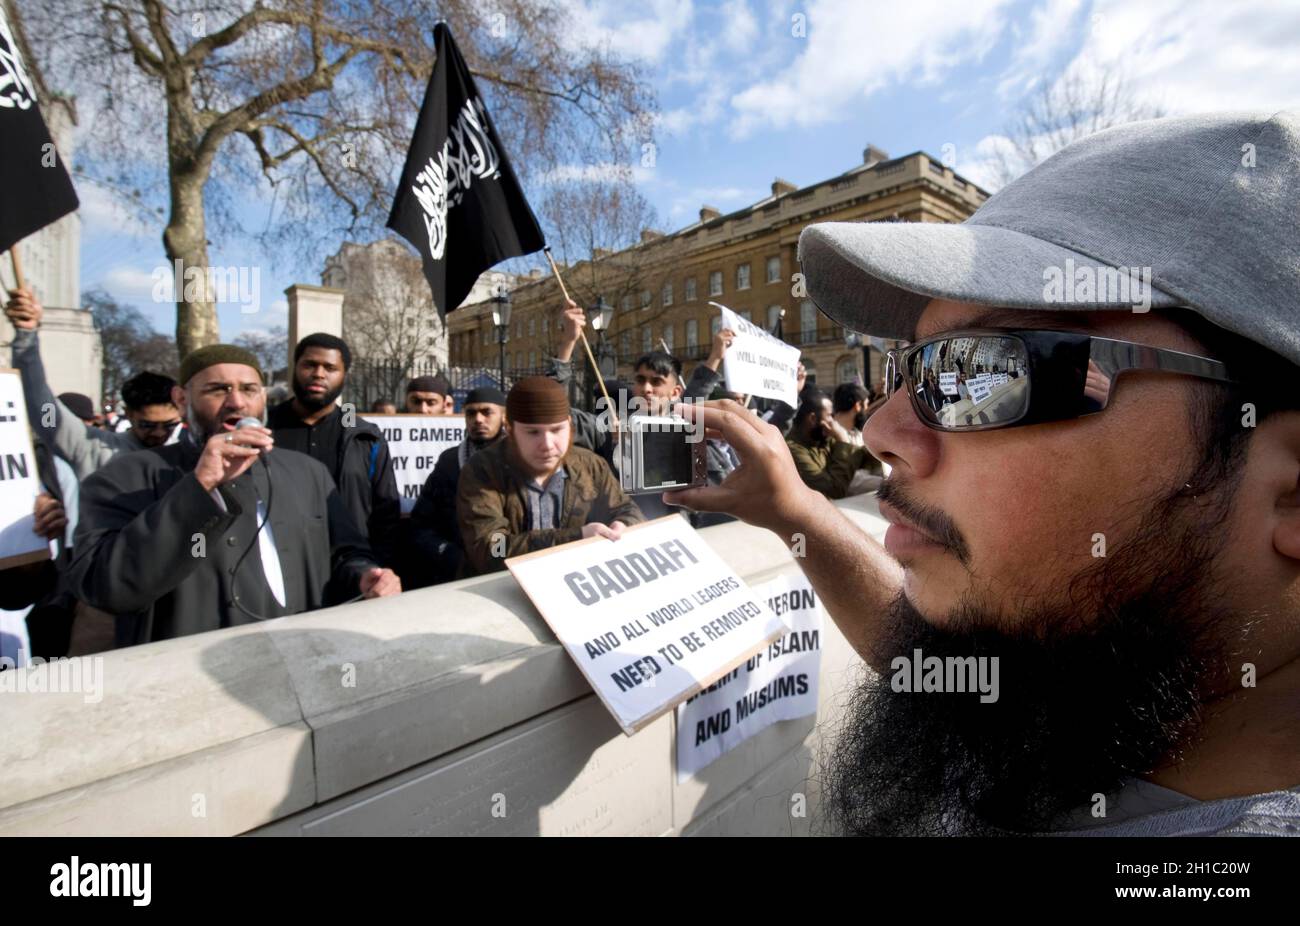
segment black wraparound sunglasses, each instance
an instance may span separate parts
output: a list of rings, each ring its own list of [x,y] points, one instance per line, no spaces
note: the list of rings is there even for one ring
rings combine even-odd
[[[975,431],[1069,420],[1106,409],[1120,373],[1134,370],[1153,370],[1180,374],[1223,383],[1234,383],[1223,362],[1182,352],[1073,332],[1013,329],[969,329],[945,333],[886,353],[885,396],[906,387],[917,416],[930,428],[946,432]]]

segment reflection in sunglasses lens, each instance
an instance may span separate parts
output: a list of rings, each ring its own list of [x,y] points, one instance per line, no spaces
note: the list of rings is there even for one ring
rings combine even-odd
[[[908,378],[915,384],[913,400],[918,412],[929,421],[957,430],[984,427],[1018,420],[1027,411],[1029,395],[1028,358],[1024,343],[1017,338],[986,335],[948,338],[923,345],[908,356]]]

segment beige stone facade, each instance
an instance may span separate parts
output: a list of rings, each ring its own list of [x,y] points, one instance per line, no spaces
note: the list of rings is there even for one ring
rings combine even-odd
[[[800,189],[778,178],[769,197],[726,216],[707,206],[701,209],[700,221],[667,236],[644,231],[641,243],[620,252],[601,255],[562,269],[572,296],[585,307],[601,296],[616,309],[605,349],[616,353],[618,376],[627,377],[637,356],[666,344],[684,363],[686,373],[708,354],[718,312],[707,304],[718,301],[772,330],[780,317],[783,338],[801,349],[812,380],[827,388],[843,381],[880,381],[879,355],[872,351],[871,371],[864,377],[862,348],[847,346],[843,329],[821,314],[801,290],[796,254],[799,233],[810,223],[829,221],[959,222],[967,218],[989,195],[923,151],[892,159],[873,147],[866,150],[863,164],[828,180]],[[555,347],[562,297],[552,275],[524,281],[511,292],[513,316],[505,353],[508,370],[542,369]],[[452,367],[498,366],[498,350],[489,301],[466,306],[448,317],[449,355]],[[595,350],[599,339],[588,333]]]

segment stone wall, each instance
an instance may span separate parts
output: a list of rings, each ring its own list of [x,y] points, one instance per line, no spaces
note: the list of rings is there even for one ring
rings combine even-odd
[[[861,665],[829,619],[825,623],[818,717],[776,723],[679,785],[674,770],[674,717],[667,714],[631,737],[624,736],[512,578],[498,574],[297,616],[108,653],[102,657],[102,699],[89,704],[85,693],[0,693],[0,728],[6,732],[5,788],[0,791],[0,834],[592,834],[806,834],[817,827],[815,760],[835,719],[834,706],[855,679]],[[740,523],[702,530],[703,537],[750,583],[761,582],[798,568],[775,536]],[[853,520],[879,538],[886,527],[869,496],[838,503]],[[793,815],[797,794],[807,801],[807,816]]]

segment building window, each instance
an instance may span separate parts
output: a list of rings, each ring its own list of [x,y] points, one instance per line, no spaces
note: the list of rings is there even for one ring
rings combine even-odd
[[[641,343],[642,353],[649,353],[653,348],[653,336],[651,326],[647,324],[642,326],[641,331],[642,336]]]
[[[781,318],[781,307],[778,305],[772,305],[767,310],[767,330],[775,335],[777,331],[778,324]]]
[[[750,264],[746,263],[737,266],[736,271],[736,286],[737,290],[744,290],[750,288]]]
[[[711,317],[711,336],[715,335],[721,330],[721,318],[720,313]]]
[[[781,278],[780,265],[780,256],[773,256],[766,259],[766,281],[768,284],[779,283]]]
[[[743,319],[748,322],[752,322],[752,314],[750,310],[742,310],[738,312],[739,317]]]
[[[630,294],[622,296],[621,307],[624,312],[630,311],[632,307],[632,298]]]
[[[545,314],[547,315],[543,315],[542,322],[542,331],[544,335],[549,332],[550,325],[549,324],[549,314]]]
[[[620,334],[620,352],[623,357],[628,358],[632,354],[631,339],[631,329],[624,329]]]
[[[815,343],[817,336],[817,308],[811,300],[804,300],[801,304],[800,313],[801,323],[800,327],[801,337],[801,343]]]
[[[817,371],[816,362],[806,359],[802,362],[804,363],[806,378],[806,385],[816,385]]]
[[[686,346],[688,350],[698,347],[698,321],[695,319],[688,319],[685,324],[685,330]]]
[[[662,292],[662,306],[671,306],[673,303],[673,286],[672,281],[665,283]]]
[[[535,369],[537,366],[537,356],[536,351],[529,351],[529,369]]]
[[[674,348],[674,326],[671,324],[665,324],[663,331],[663,340],[667,346],[667,350],[671,353]]]
[[[723,294],[722,271],[712,271],[709,277],[709,296],[718,296]]]
[[[855,359],[850,356],[841,360],[837,366],[837,384],[850,383],[859,383],[858,367]]]
[[[696,282],[694,277],[686,279],[684,283],[684,300],[688,302],[696,300]]]
[[[528,336],[531,338],[536,336],[536,316],[530,316],[528,320]]]
[[[651,292],[648,290],[643,290],[640,295],[640,304],[642,309],[645,309],[649,307],[651,303]]]

